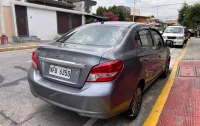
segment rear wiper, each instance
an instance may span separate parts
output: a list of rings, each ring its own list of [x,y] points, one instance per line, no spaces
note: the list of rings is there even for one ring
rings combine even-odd
[[[59,42],[64,43],[66,41],[59,40],[55,42]]]

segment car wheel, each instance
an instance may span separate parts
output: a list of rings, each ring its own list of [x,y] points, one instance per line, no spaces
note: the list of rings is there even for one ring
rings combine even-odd
[[[165,69],[162,75],[163,78],[166,78],[168,76],[170,63],[170,59],[168,59],[167,63],[166,61]]]
[[[136,89],[130,105],[129,109],[125,112],[127,116],[132,117],[130,118],[135,119],[138,115],[140,111],[142,103],[142,100],[143,90],[141,85],[138,85],[138,87]]]
[[[183,48],[184,47],[184,43],[179,47]]]

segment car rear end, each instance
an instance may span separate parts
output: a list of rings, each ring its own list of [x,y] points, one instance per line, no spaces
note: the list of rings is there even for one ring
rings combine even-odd
[[[105,29],[98,27],[101,32],[98,36],[100,36],[101,41],[97,39],[96,34],[98,34],[98,30],[94,31],[82,30],[83,34],[77,30],[76,32],[73,31],[56,42],[44,46],[40,46],[32,55],[32,66],[29,71],[28,78],[32,94],[50,103],[69,110],[74,111],[81,115],[85,116],[101,118],[109,118],[126,109],[125,107],[120,109],[114,109],[111,104],[111,96],[113,95],[114,85],[120,83],[120,75],[123,70],[124,65],[122,61],[118,59],[109,58],[102,60],[102,56],[106,53],[109,53],[109,51],[114,49],[114,45],[116,45],[122,41],[123,37],[127,32],[128,28],[113,29],[107,29],[110,34],[110,37],[115,40],[107,39],[108,43],[104,42],[101,36],[107,36],[101,33],[104,31],[105,33]],[[81,38],[76,38],[78,34],[85,35],[92,35],[90,36],[84,36],[83,39],[88,38],[88,42],[82,43]],[[97,32],[95,35],[95,40],[92,40],[92,36],[93,32]],[[99,44],[95,44],[97,40]],[[122,31],[119,33],[115,31]],[[73,39],[76,42],[72,42]],[[72,37],[70,36],[76,36],[76,37]],[[113,35],[111,33],[112,31]]]

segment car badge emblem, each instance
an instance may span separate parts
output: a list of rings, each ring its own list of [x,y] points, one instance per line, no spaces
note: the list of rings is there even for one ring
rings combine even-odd
[[[59,52],[58,50],[56,57],[56,58],[60,59],[65,57],[59,53],[61,52]]]

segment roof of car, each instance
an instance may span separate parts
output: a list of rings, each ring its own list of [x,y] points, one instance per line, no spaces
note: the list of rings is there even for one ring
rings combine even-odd
[[[119,26],[126,27],[130,27],[134,25],[143,24],[141,23],[133,22],[129,22],[115,21],[104,21],[106,22],[102,22],[92,23],[88,25],[100,25],[113,26]],[[145,23],[145,25],[146,25],[146,24]]]

